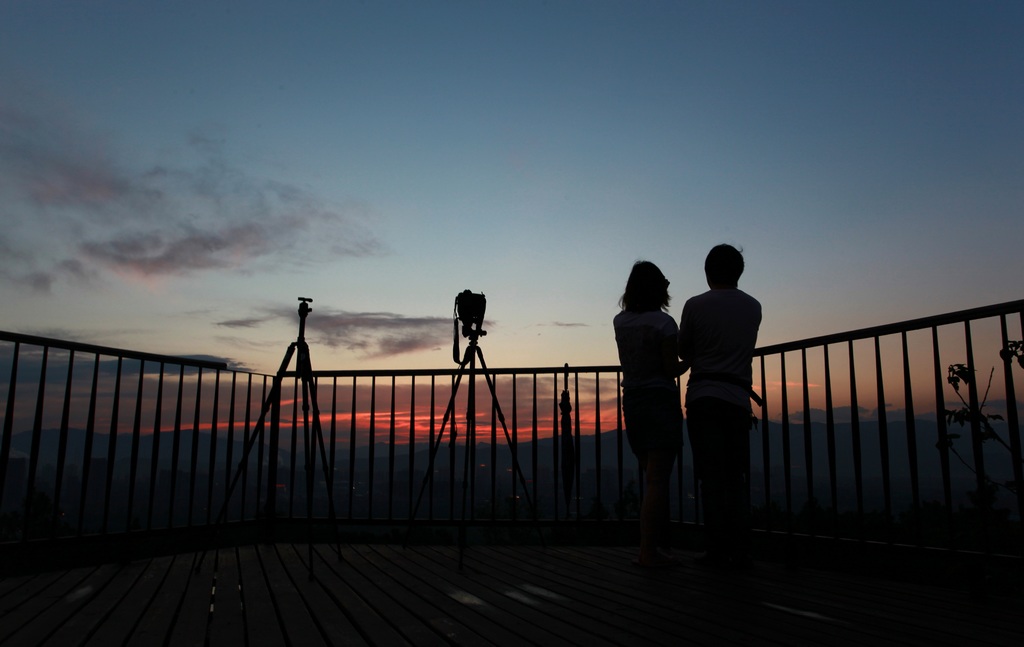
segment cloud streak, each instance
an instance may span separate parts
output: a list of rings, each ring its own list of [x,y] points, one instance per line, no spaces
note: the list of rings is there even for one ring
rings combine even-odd
[[[386,312],[359,312],[333,311],[317,308],[315,317],[310,317],[307,324],[307,339],[331,348],[348,350],[363,358],[376,359],[438,349],[450,342],[452,321],[448,318],[438,317],[412,317]],[[247,318],[221,321],[217,325],[230,328],[254,328],[273,321],[285,321],[289,324],[295,324],[295,313],[275,310]]]
[[[409,317],[391,313],[376,312],[370,313],[342,312],[318,312],[315,323],[311,323],[311,330],[321,337],[321,342],[331,347],[341,347],[355,352],[367,358],[381,358],[440,348],[450,334],[451,319],[439,317]]]
[[[135,170],[125,170],[108,155],[101,137],[91,136],[64,115],[22,109],[0,101],[0,210],[6,223],[14,223],[0,239],[0,278],[34,291],[47,292],[58,282],[98,281],[111,275],[145,279],[194,275],[213,270],[231,269],[243,272],[282,266],[294,269],[343,257],[360,257],[382,253],[384,247],[364,223],[371,210],[357,203],[333,205],[302,186],[253,176],[230,164],[220,141],[204,136],[193,136],[188,143],[189,160],[175,165],[163,163]]]

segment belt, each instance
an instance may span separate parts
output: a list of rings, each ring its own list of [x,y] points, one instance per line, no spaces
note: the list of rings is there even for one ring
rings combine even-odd
[[[759,394],[753,390],[751,382],[733,374],[712,372],[692,373],[689,379],[689,383],[704,381],[718,381],[734,385],[746,390],[753,401],[759,406],[763,406],[763,400]]]

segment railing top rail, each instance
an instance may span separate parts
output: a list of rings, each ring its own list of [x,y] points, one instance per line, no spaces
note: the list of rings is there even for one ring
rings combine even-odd
[[[395,370],[391,369],[339,370],[314,370],[313,375],[317,377],[379,377],[383,376],[406,377],[439,377],[444,376],[453,377],[457,375],[460,369],[456,367],[447,369],[413,369]],[[584,373],[597,373],[616,372],[622,369],[617,365],[583,366],[573,366],[566,365],[559,367],[545,367],[487,368],[486,373],[490,375],[555,375],[560,376],[567,372],[575,374]],[[285,375],[290,377],[296,375],[295,371],[289,371]],[[485,372],[482,368],[476,368],[477,373],[481,374]]]
[[[38,346],[45,346],[72,351],[122,357],[131,359],[203,368],[227,370],[227,363],[177,356],[171,356],[96,345],[3,331],[0,331],[0,341],[6,341]]]
[[[757,357],[814,347],[846,342],[958,323],[1009,314],[1024,313],[1024,299],[1004,303],[953,312],[932,316],[827,335],[790,342],[781,343],[757,348],[753,354]]]

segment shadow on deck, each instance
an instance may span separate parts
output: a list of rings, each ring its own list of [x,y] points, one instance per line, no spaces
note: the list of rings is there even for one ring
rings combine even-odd
[[[682,553],[680,566],[658,571],[632,566],[633,547],[467,547],[461,570],[457,547],[344,544],[340,561],[329,545],[314,546],[314,581],[309,580],[306,544],[243,545],[208,553],[199,574],[193,569],[201,553],[193,552],[0,579],[0,643],[8,647],[24,645],[514,645],[750,644],[829,645],[1021,645],[1024,601],[1015,598],[973,599],[964,592],[760,562],[744,573],[725,573],[694,565],[692,553]]]

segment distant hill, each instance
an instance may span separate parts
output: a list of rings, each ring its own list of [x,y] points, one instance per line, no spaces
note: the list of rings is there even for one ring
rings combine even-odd
[[[789,424],[789,470],[793,496],[799,500],[811,486],[818,500],[827,500],[831,470],[825,424],[816,422],[810,425],[810,452],[806,452],[804,424]],[[915,419],[916,464],[924,498],[936,498],[941,494],[942,472],[935,420]],[[888,422],[888,462],[894,501],[909,498],[911,454],[906,420]],[[866,490],[874,497],[880,496],[884,462],[877,420],[860,422],[861,471]],[[618,467],[620,434],[616,429],[600,434],[600,466],[593,436],[585,436],[577,453],[581,474],[598,468],[615,471]],[[855,472],[853,431],[849,423],[835,424],[835,469],[839,488],[849,493],[853,488]],[[532,441],[519,441],[517,449],[522,470],[530,472],[535,451],[540,475],[552,474],[557,464],[554,439],[549,435],[537,441],[535,450]],[[769,422],[768,467],[773,496],[783,493],[786,472],[782,423]],[[386,474],[392,460],[397,472],[408,471],[408,445],[398,445],[393,450],[384,442],[373,445],[375,474]],[[1007,451],[990,441],[985,447],[984,459],[987,471],[996,478],[1012,478],[1012,466]],[[236,432],[231,448],[231,464],[226,464],[228,445],[225,438],[218,438],[216,446],[216,471],[235,470],[244,450],[241,432]],[[40,470],[56,465],[60,436],[58,429],[43,429],[40,435]],[[67,470],[82,466],[86,437],[84,429],[69,429],[67,437]],[[754,487],[763,487],[764,428],[752,431],[751,455]],[[951,453],[949,462],[955,493],[974,488],[975,476]],[[133,439],[128,433],[116,437],[115,474],[128,475]],[[178,454],[179,471],[191,471],[193,431],[189,429],[180,432]],[[208,473],[211,448],[211,435],[200,431],[196,451],[197,473]],[[12,461],[29,457],[33,433],[25,430],[11,437]],[[174,432],[165,431],[160,434],[158,469],[171,469]],[[499,428],[493,469],[500,472],[512,468],[512,456]],[[148,470],[155,442],[152,434],[140,435],[137,449],[141,469]],[[107,433],[93,434],[92,460],[106,464],[109,446]],[[973,467],[968,431],[955,426],[949,432],[962,435],[953,444]],[[415,469],[421,474],[430,461],[425,437],[416,443]],[[436,455],[435,469],[450,469],[451,454],[446,436]],[[489,429],[485,441],[477,441],[477,465],[489,463],[492,451]],[[336,468],[341,474],[348,470],[349,448],[340,442],[335,453]],[[355,452],[355,470],[365,472],[370,454],[369,445],[359,445]],[[291,437],[283,433],[279,461],[286,469],[291,463]],[[636,463],[622,435],[622,466],[632,474],[636,472]],[[455,454],[456,467],[461,469],[463,457],[461,446]],[[684,450],[684,470],[690,470],[690,453]],[[256,465],[255,447],[249,465]],[[301,457],[296,462],[296,470],[302,470]]]

